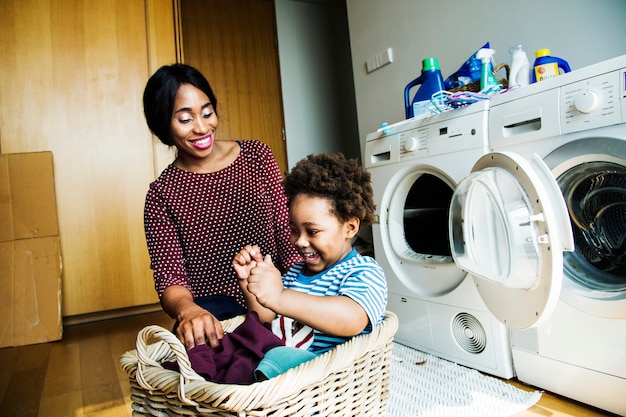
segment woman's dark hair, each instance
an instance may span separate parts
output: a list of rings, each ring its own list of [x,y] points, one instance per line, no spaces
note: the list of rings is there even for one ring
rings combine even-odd
[[[304,194],[328,199],[331,203],[333,212],[342,222],[355,217],[363,223],[370,223],[374,220],[375,206],[373,199],[373,192],[370,173],[363,171],[356,159],[346,159],[342,153],[333,154],[323,153],[310,156],[298,162],[283,182],[285,192],[289,205],[298,194]]]
[[[144,90],[143,99],[144,113],[148,127],[164,144],[171,146],[174,144],[171,135],[171,120],[175,98],[180,85],[186,83],[194,86],[206,94],[217,115],[217,100],[209,83],[205,77],[196,69],[190,66],[183,64],[174,64],[169,66],[163,66],[156,71],[149,79]]]

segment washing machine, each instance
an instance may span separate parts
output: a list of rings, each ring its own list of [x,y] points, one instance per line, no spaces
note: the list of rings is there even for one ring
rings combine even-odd
[[[574,250],[564,254],[560,290],[556,296],[556,307],[541,324],[525,330],[511,330],[512,355],[517,378],[524,382],[620,415],[626,415],[626,281],[626,57],[625,55],[495,97],[490,102],[489,137],[493,151],[513,154],[527,158],[541,158],[557,182],[567,210],[567,218],[573,234]]]
[[[374,256],[385,271],[389,288],[388,309],[398,314],[399,326],[395,341],[442,358],[494,375],[508,379],[514,376],[508,329],[493,316],[479,295],[474,280],[456,264],[451,253],[449,215],[453,193],[462,179],[469,175],[474,163],[489,151],[487,134],[489,102],[480,102],[466,107],[432,116],[404,121],[369,134],[366,138],[363,161],[365,169],[370,172],[377,211],[377,219],[372,226]]]

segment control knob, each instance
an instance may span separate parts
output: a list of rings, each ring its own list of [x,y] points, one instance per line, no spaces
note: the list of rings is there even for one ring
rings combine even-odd
[[[587,90],[576,97],[574,103],[574,107],[579,111],[583,113],[590,113],[596,110],[600,102],[600,99],[597,93],[591,90]]]
[[[404,145],[404,149],[409,152],[415,151],[418,147],[418,140],[413,136],[409,136],[405,141]]]

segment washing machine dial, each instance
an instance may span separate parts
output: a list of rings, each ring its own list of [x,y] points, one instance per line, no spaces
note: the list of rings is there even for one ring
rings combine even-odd
[[[407,137],[404,143],[404,148],[407,152],[411,152],[416,150],[418,147],[418,139],[413,136],[408,136],[410,137]]]
[[[597,109],[600,103],[600,99],[597,93],[591,90],[586,90],[581,94],[576,97],[574,103],[574,107],[579,111],[586,114],[591,113]]]

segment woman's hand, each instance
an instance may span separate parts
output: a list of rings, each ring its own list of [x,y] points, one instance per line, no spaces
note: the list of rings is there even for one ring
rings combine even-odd
[[[171,286],[166,289],[163,294],[161,299],[161,303],[165,311],[177,320],[178,324],[176,331],[178,337],[188,350],[198,345],[208,344],[212,347],[217,347],[224,334],[222,326],[219,320],[209,312],[196,304],[190,291],[185,288],[180,286]]]
[[[223,337],[223,329],[219,320],[209,312],[196,304],[189,307],[179,315],[178,326],[176,330],[177,336],[183,343],[188,350],[196,346],[208,343],[212,348],[219,346],[219,342]]]

